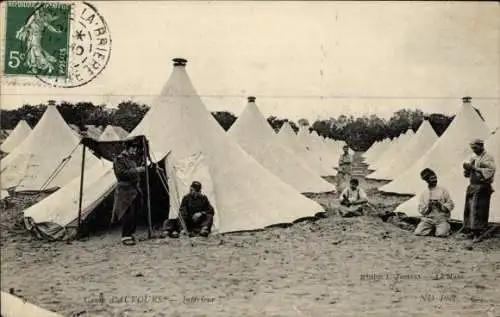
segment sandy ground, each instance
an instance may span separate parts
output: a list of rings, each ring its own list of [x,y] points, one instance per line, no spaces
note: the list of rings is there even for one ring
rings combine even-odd
[[[313,198],[329,208],[328,217],[314,221],[301,222],[287,228],[274,228],[261,231],[192,239],[193,246],[185,239],[163,239],[145,240],[132,247],[121,246],[119,231],[104,232],[81,241],[46,243],[32,239],[19,224],[23,207],[33,200],[20,196],[14,198],[13,205],[1,211],[1,290],[6,291],[13,288],[17,294],[36,304],[67,316],[500,316],[500,237],[496,236],[479,244],[472,250],[466,250],[463,242],[456,239],[422,238],[373,216],[342,218],[336,215],[336,197],[324,194]],[[374,203],[382,209],[393,210],[404,198],[379,194],[373,189],[381,183],[363,181]],[[146,230],[140,230],[138,237],[146,239]]]

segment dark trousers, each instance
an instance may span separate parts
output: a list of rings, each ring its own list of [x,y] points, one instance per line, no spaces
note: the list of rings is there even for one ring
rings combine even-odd
[[[137,212],[140,207],[141,201],[141,197],[139,194],[134,201],[129,207],[125,213],[122,218],[122,237],[129,237],[133,235],[135,233],[136,229],[137,216]]]
[[[202,215],[196,222],[192,217],[188,215],[182,215],[182,218],[187,228],[188,232],[197,232],[201,230],[201,228],[207,228],[210,233],[213,222],[213,215],[206,213],[202,213]],[[166,230],[170,232],[175,231],[181,231],[182,227],[180,221],[177,217],[176,219],[169,219],[166,224]]]
[[[490,184],[485,185],[477,186],[468,186],[466,194],[466,201],[464,211],[464,227],[470,231],[477,234],[488,228],[490,202],[493,191]]]

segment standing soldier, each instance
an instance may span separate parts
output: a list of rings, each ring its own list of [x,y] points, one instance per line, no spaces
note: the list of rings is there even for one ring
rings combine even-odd
[[[493,192],[492,184],[496,168],[494,158],[484,150],[484,140],[476,139],[470,143],[471,148],[475,155],[470,162],[465,162],[463,165],[465,177],[469,178],[470,183],[466,191],[466,200],[464,212],[464,224],[463,228],[466,232],[468,238],[478,238],[488,226],[490,202],[491,196]]]
[[[352,170],[352,158],[349,152],[349,146],[344,144],[343,149],[344,153],[340,156],[338,164],[339,166],[337,180],[337,189],[340,193],[345,188],[349,186]]]
[[[145,172],[145,167],[138,167],[137,163],[139,160],[137,153],[137,145],[130,143],[114,160],[114,172],[118,181],[115,191],[113,213],[111,222],[122,220],[122,243],[126,245],[134,245],[136,242],[133,235],[136,229],[136,218],[138,210],[141,208],[142,198],[142,192],[140,188],[140,173]]]

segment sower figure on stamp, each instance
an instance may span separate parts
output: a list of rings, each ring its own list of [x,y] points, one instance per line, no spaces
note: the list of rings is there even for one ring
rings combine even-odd
[[[361,216],[363,213],[363,208],[368,202],[368,198],[364,190],[359,187],[359,179],[350,179],[350,186],[345,189],[341,194],[340,202],[341,206],[340,211],[341,216],[346,217]]]
[[[349,152],[349,145],[344,145],[343,149],[344,153],[340,156],[338,164],[339,166],[337,178],[337,190],[341,191],[345,188],[349,187],[350,180],[352,171],[352,158]]]
[[[42,48],[42,36],[44,31],[48,30],[55,33],[62,33],[50,24],[57,19],[57,16],[53,16],[49,13],[43,10],[36,10],[23,27],[16,32],[16,38],[24,42],[26,46],[26,52],[25,50],[26,57],[25,61],[26,65],[31,71],[33,74],[37,74],[41,70],[47,70],[50,75],[53,71],[57,59]]]
[[[414,232],[415,235],[422,236],[426,236],[431,235],[434,230],[435,232],[435,237],[447,237],[450,233],[450,225],[448,221],[450,218],[450,214],[454,207],[454,203],[449,193],[445,188],[438,186],[438,181],[436,173],[432,170],[427,168],[420,172],[421,178],[428,184],[428,188],[421,194],[418,209],[419,213],[422,214],[420,222]]]
[[[136,229],[136,219],[138,212],[142,206],[143,195],[140,186],[140,174],[146,171],[144,166],[138,166],[137,162],[141,160],[137,154],[137,145],[130,143],[114,160],[114,172],[118,181],[115,191],[113,213],[111,223],[122,220],[122,243],[126,245],[132,245],[136,242],[133,235]]]
[[[207,196],[201,192],[202,184],[195,180],[190,187],[190,192],[183,197],[180,207],[179,213],[190,235],[198,234],[205,237],[209,235],[213,222],[214,210]],[[175,218],[175,221],[169,221],[167,224],[167,231],[170,237],[175,238],[179,236],[180,227],[179,220]]]
[[[488,228],[490,201],[493,190],[492,185],[496,168],[495,162],[493,157],[485,151],[483,140],[477,139],[470,143],[471,148],[475,155],[470,162],[465,162],[463,165],[465,177],[469,178],[470,183],[466,190],[466,199],[464,211],[463,227],[460,231],[466,234],[466,238],[477,238]]]

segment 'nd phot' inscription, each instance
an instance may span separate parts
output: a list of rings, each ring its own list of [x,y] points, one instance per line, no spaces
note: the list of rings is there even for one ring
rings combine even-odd
[[[365,281],[370,281],[393,280],[460,280],[464,278],[463,274],[458,273],[444,272],[436,271],[429,275],[425,275],[416,273],[370,273],[360,274],[360,280]]]

